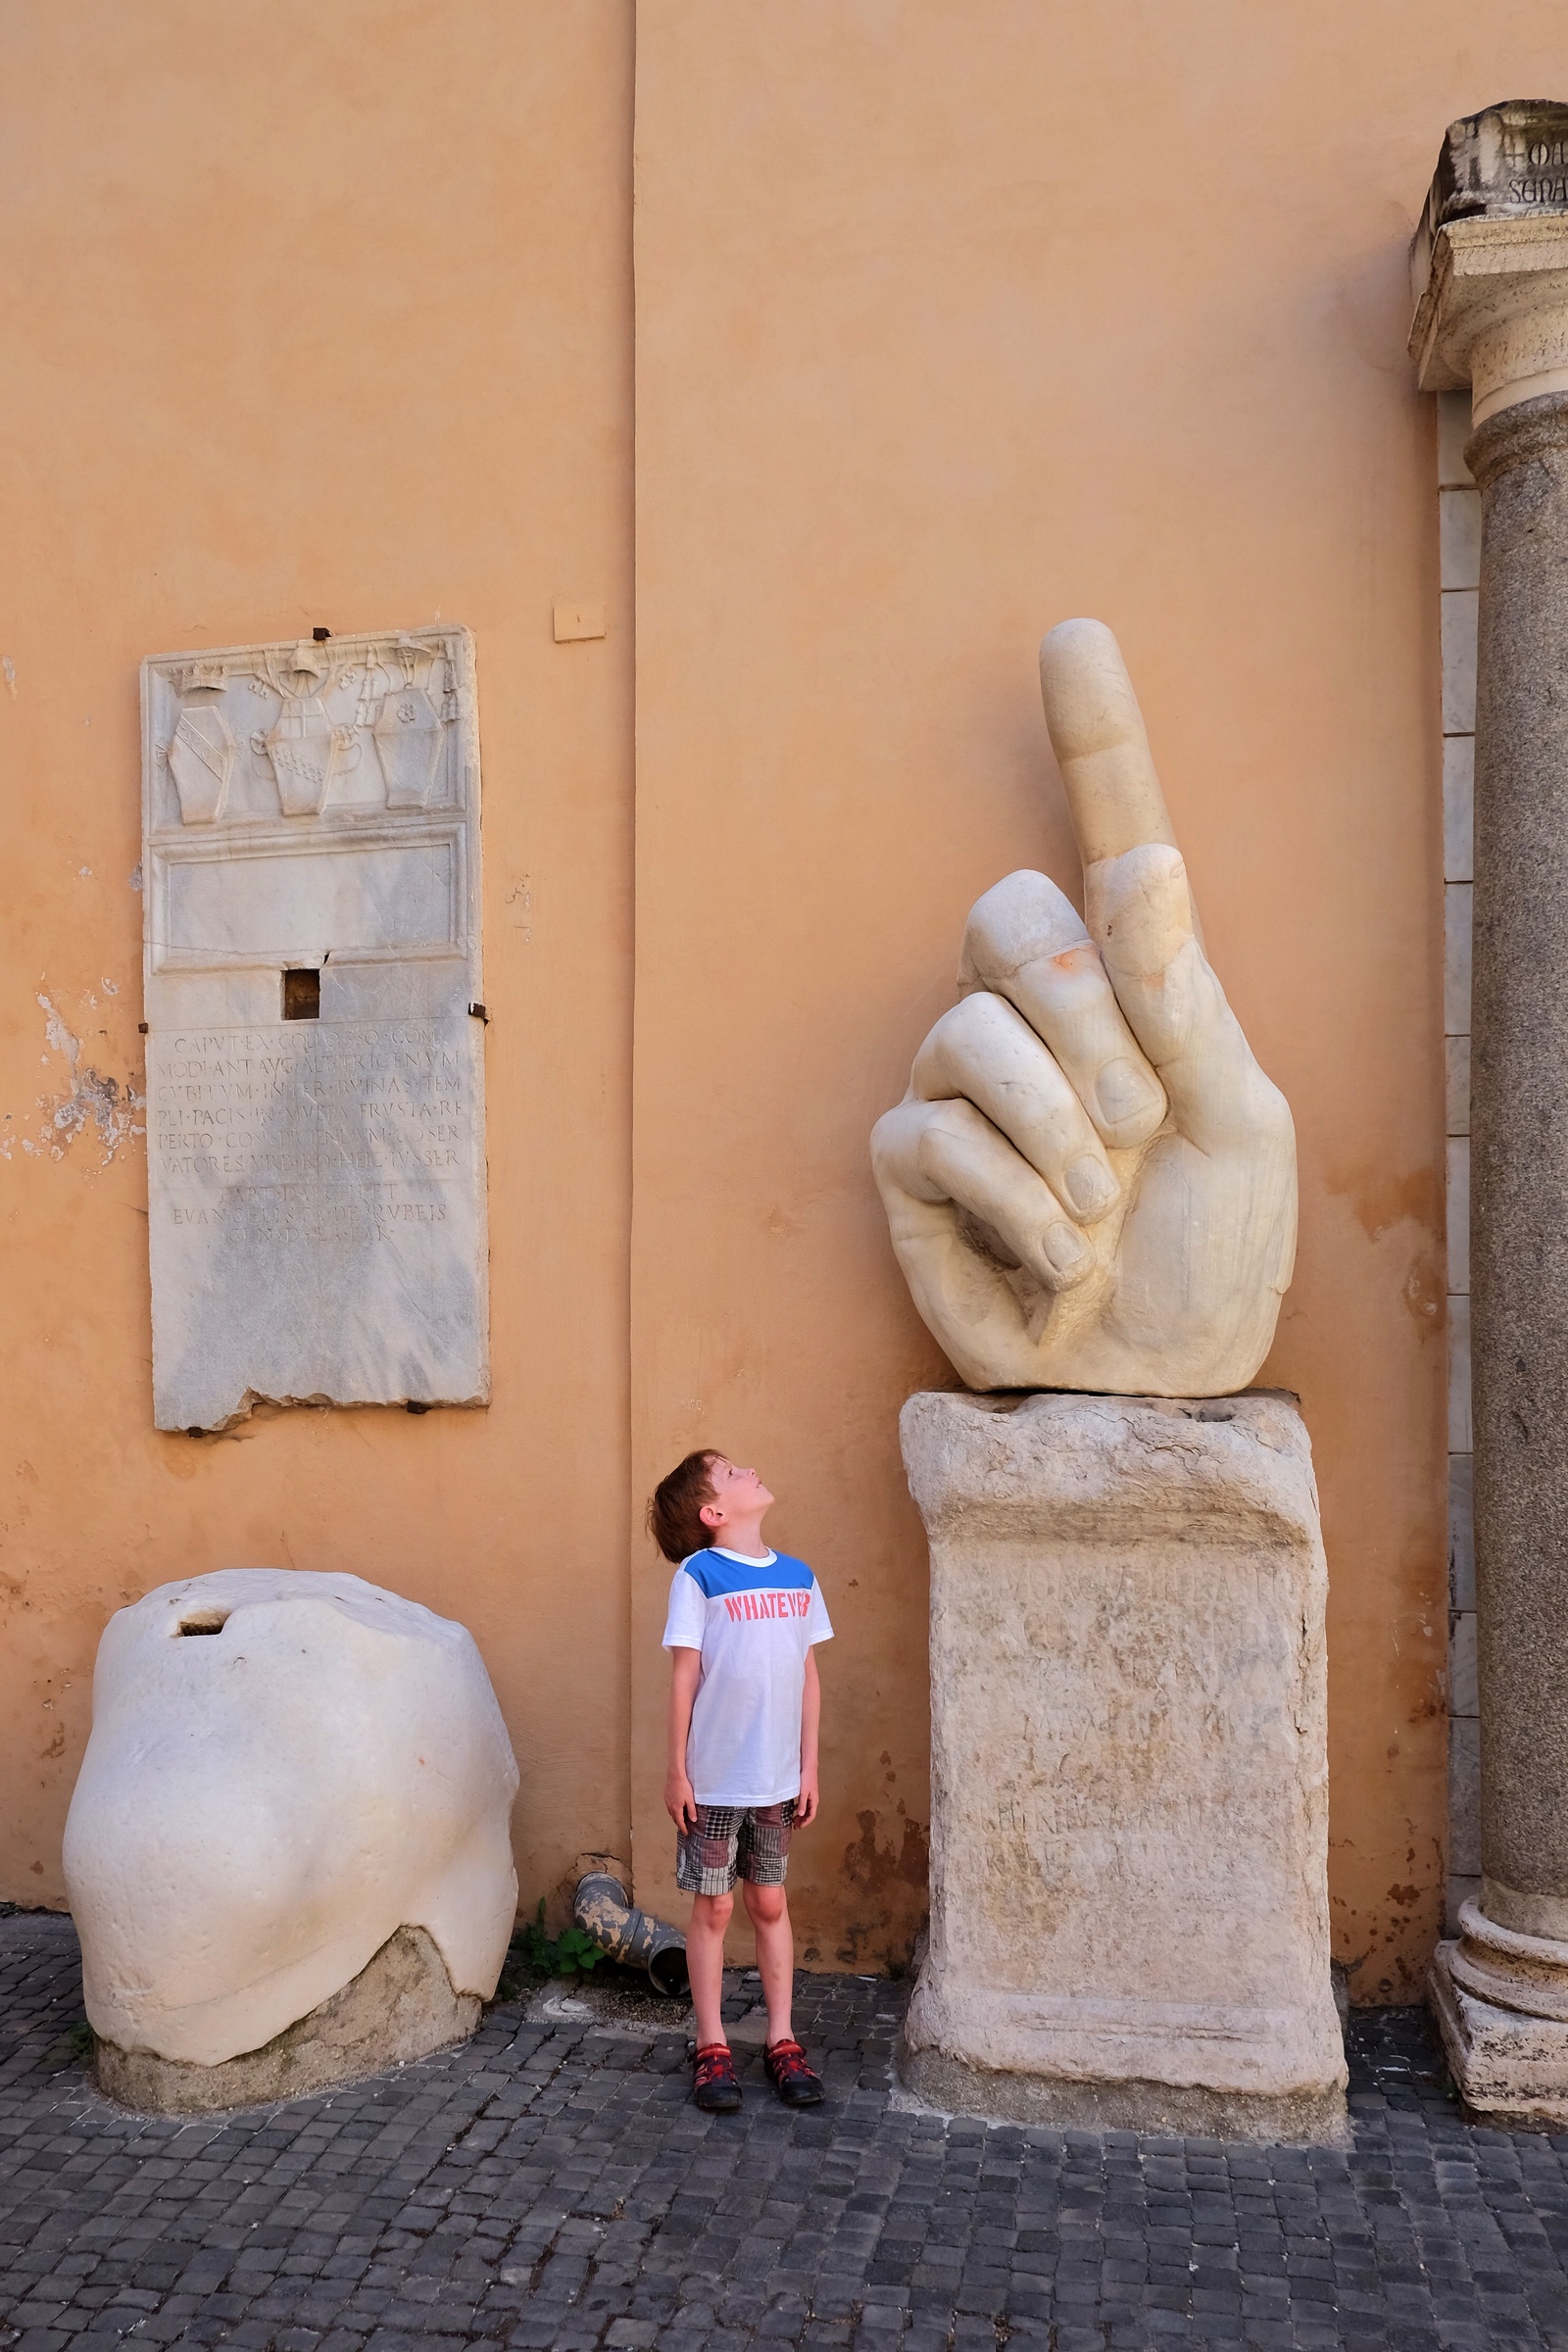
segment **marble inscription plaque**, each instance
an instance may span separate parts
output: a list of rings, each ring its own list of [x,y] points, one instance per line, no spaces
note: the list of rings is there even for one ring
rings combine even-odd
[[[442,629],[157,658],[143,664],[145,951],[155,1416],[159,1428],[221,1428],[261,1399],[477,1404],[488,1396],[482,1036],[478,921],[478,758],[471,645],[465,631]]]

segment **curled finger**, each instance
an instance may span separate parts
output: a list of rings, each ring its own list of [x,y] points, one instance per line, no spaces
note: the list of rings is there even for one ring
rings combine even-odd
[[[911,1093],[926,1101],[965,1098],[1013,1145],[1079,1223],[1088,1225],[1105,1214],[1117,1198],[1117,1182],[1097,1132],[1072,1086],[1034,1028],[1004,997],[984,990],[967,995],[936,1023],[916,1056],[911,1079]]]
[[[973,1216],[999,1240],[1004,1250],[1053,1293],[1071,1289],[1093,1272],[1095,1252],[1046,1182],[1014,1147],[969,1101],[929,1102],[910,1100],[880,1120],[872,1138],[878,1182],[895,1186],[917,1201],[949,1201]]]
[[[959,973],[960,988],[984,988],[1006,998],[1047,1045],[1105,1146],[1130,1150],[1149,1140],[1162,1124],[1167,1106],[1164,1089],[1124,1016],[1097,947],[1069,901],[1047,876],[1024,869],[1007,877],[979,899],[969,916]]]

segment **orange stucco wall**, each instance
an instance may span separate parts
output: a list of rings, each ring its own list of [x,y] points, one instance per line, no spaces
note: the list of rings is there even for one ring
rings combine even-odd
[[[525,1775],[515,1820],[523,1898],[545,1892],[577,1848],[623,1843],[626,1807],[626,1274],[630,967],[630,15],[624,7],[282,0],[52,0],[0,13],[3,171],[5,679],[0,695],[8,891],[0,1023],[0,1209],[5,1286],[1,1887],[8,1896],[61,1902],[60,1832],[87,1726],[92,1653],[108,1613],[156,1582],[227,1563],[347,1568],[466,1621],[484,1650]],[[484,791],[488,1124],[495,1402],[486,1413],[263,1412],[225,1436],[194,1441],[152,1431],[144,1145],[53,1127],[71,1073],[46,1034],[45,995],[88,1064],[125,1088],[139,1082],[140,954],[137,662],[149,651],[447,619],[476,631]],[[607,639],[557,646],[555,599],[605,600]]]
[[[914,1823],[924,1820],[923,1544],[900,1478],[894,1417],[906,1390],[947,1376],[904,1296],[864,1167],[864,1137],[951,987],[965,907],[984,886],[1025,862],[1073,879],[1072,845],[1041,720],[1032,653],[1042,629],[1076,612],[1109,619],[1129,655],[1217,964],[1261,1060],[1294,1103],[1301,1160],[1301,1256],[1264,1380],[1298,1390],[1316,1448],[1331,1573],[1332,1886],[1337,1949],[1361,1999],[1412,1997],[1439,1927],[1445,1833],[1441,947],[1433,418],[1406,362],[1406,241],[1447,120],[1503,92],[1557,88],[1559,29],[1544,7],[1198,5],[1179,9],[897,0],[643,0],[637,66],[638,958],[632,1325],[634,1490],[700,1435],[771,1465],[782,1540],[820,1563],[841,1634],[824,1664],[826,1815],[795,1864],[824,1956],[863,1965],[900,1942],[918,1907]],[[656,1583],[634,1585],[634,1823],[658,1850]]]
[[[925,1906],[924,1550],[897,1458],[902,1396],[951,1377],[906,1301],[870,1182],[864,1139],[951,988],[964,909],[1019,863],[1076,878],[1032,669],[1039,633],[1072,612],[1109,619],[1131,661],[1216,961],[1261,1059],[1295,1106],[1303,1178],[1300,1265],[1263,1379],[1298,1390],[1317,1452],[1331,1572],[1332,1860],[1337,1947],[1362,1999],[1410,1997],[1438,1930],[1445,1827],[1441,948],[1433,419],[1405,362],[1405,242],[1447,119],[1503,94],[1555,89],[1560,26],[1547,3],[1147,7],[1046,0],[12,0],[0,9],[5,599],[0,705],[9,903],[0,955],[0,1232],[5,1248],[1,1892],[60,1902],[59,1833],[86,1728],[91,1652],[109,1610],[166,1577],[244,1561],[351,1568],[466,1620],[482,1643],[523,1764],[518,1867],[529,1905],[584,1847],[632,1848],[641,1898],[672,1902],[662,1783],[664,1572],[640,1529],[641,1496],[691,1443],[758,1459],[781,1494],[776,1536],[818,1564],[840,1634],[826,1659],[825,1811],[791,1872],[806,1957],[864,1969],[903,1959]],[[151,1430],[143,1141],[116,1119],[139,1074],[136,663],[146,652],[443,619],[476,630],[483,755],[494,1404],[484,1413],[266,1412],[220,1439]],[[605,600],[607,639],[556,646],[555,599]]]

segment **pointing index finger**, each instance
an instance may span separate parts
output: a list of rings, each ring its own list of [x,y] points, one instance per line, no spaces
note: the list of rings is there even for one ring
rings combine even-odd
[[[1045,637],[1040,648],[1041,684],[1048,729],[1061,773],[1084,867],[1148,844],[1177,845],[1150,749],[1144,722],[1117,641],[1108,626],[1092,619],[1075,617],[1059,624]]]

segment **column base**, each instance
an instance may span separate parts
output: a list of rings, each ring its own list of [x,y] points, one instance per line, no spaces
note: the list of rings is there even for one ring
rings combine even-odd
[[[1460,1946],[1448,1941],[1440,1945],[1428,1980],[1429,1998],[1454,2081],[1467,2107],[1481,2119],[1500,2127],[1555,2131],[1568,2129],[1568,2021],[1530,2015],[1478,1998],[1454,1980],[1451,1963]]]

